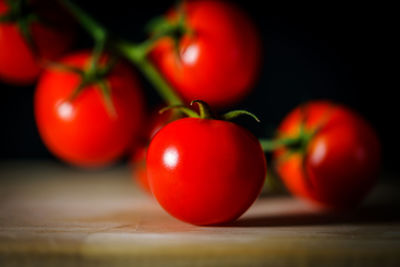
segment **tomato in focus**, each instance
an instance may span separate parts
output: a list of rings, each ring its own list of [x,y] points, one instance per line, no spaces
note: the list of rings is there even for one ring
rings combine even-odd
[[[162,207],[173,216],[183,221],[197,225],[209,225],[225,223],[235,220],[245,212],[255,200],[261,191],[264,182],[266,171],[266,161],[259,141],[248,131],[230,122],[212,119],[190,118],[183,118],[170,123],[160,130],[151,141],[147,154],[147,174],[153,194]]]
[[[42,139],[50,151],[60,158],[68,162],[79,166],[90,167],[103,166],[111,163],[130,149],[139,137],[144,115],[144,104],[138,80],[126,65],[119,62],[105,78],[110,88],[112,101],[115,109],[115,116],[111,115],[106,108],[102,94],[97,84],[86,86],[73,101],[68,100],[81,81],[81,77],[77,73],[48,68],[39,79],[34,101],[36,123]],[[61,60],[62,64],[73,66],[82,69],[87,65],[91,56],[89,50],[67,56]]]
[[[371,126],[357,114],[346,107],[323,101],[314,101],[297,108],[287,115],[281,124],[278,130],[280,137],[298,137],[300,130],[300,125],[304,123],[305,131],[312,131],[319,128],[307,145],[304,153],[292,150],[289,155],[290,148],[282,148],[275,152],[275,159],[277,163],[277,170],[289,190],[295,195],[307,199],[324,207],[341,210],[351,208],[357,205],[370,190],[377,179],[381,160],[380,143],[376,134]]]
[[[232,4],[220,1],[184,1],[183,6],[187,25],[193,33],[187,33],[180,39],[177,52],[172,38],[166,37],[159,41],[152,52],[151,57],[164,76],[185,100],[201,99],[215,107],[225,107],[238,102],[250,93],[259,72],[261,60],[261,43],[259,34],[249,18],[238,8]],[[177,12],[171,12],[166,17],[171,21],[177,20]]]

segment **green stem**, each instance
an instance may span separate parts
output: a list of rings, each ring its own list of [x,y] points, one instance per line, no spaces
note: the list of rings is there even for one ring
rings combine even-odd
[[[200,118],[205,119],[210,119],[215,117],[212,114],[211,109],[207,103],[201,100],[194,100],[189,104],[192,106],[193,106],[195,102],[198,106],[200,114]]]
[[[105,39],[100,39],[102,40],[96,40],[96,41],[88,66],[88,74],[90,75],[94,75],[95,73],[99,62],[104,50],[106,42]]]
[[[145,75],[155,88],[163,99],[170,105],[182,105],[183,102],[157,70],[150,61],[146,58],[146,49],[143,49],[143,47],[124,42],[119,42],[115,44],[118,51],[126,58],[136,65],[137,68]]]
[[[183,105],[172,105],[164,108],[159,111],[159,114],[161,114],[168,110],[176,110],[181,112],[185,114],[189,117],[196,118],[200,118],[200,116],[196,111],[192,110],[189,108]]]
[[[236,118],[240,116],[246,115],[251,117],[259,123],[260,123],[260,119],[257,116],[250,112],[245,110],[235,110],[228,112],[223,115],[222,118],[225,120],[231,120]]]
[[[280,148],[294,145],[299,143],[300,139],[298,138],[282,138],[273,140],[263,139],[259,139],[261,145],[264,152],[270,152]]]
[[[136,65],[141,71],[149,80],[153,85],[163,99],[168,102],[169,105],[183,104],[183,102],[180,98],[173,90],[157,70],[147,59],[144,59],[139,62],[136,62]]]
[[[79,7],[71,1],[67,0],[59,0],[75,17],[82,26],[96,41],[105,40],[107,36],[107,32],[105,28],[93,18],[85,12]]]
[[[152,48],[157,40],[166,34],[170,34],[168,29],[168,33],[161,34],[161,33],[140,44],[134,44],[123,41],[115,42],[113,43],[113,47],[124,57],[136,66],[146,77],[149,80],[160,95],[169,105],[176,105],[183,104],[183,102],[157,70],[147,58],[147,54]],[[76,5],[68,0],[59,0],[68,8],[78,21],[93,38],[98,45],[96,50],[102,50],[108,36],[106,29],[90,16]],[[95,62],[96,60],[91,61]]]

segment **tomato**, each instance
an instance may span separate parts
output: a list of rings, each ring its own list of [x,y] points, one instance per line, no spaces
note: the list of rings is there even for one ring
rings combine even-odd
[[[183,5],[187,26],[192,30],[192,34],[184,34],[180,40],[177,54],[173,39],[167,37],[160,40],[152,52],[151,57],[158,68],[182,97],[188,101],[195,99],[202,99],[212,106],[219,107],[231,105],[243,99],[251,90],[259,72],[261,55],[261,43],[259,34],[250,20],[242,11],[232,4],[218,1],[185,1]],[[166,17],[171,21],[177,20],[176,12],[172,12]]]
[[[245,212],[255,200],[259,194],[264,182],[266,171],[266,161],[259,142],[253,135],[246,130],[230,122],[212,119],[192,118],[183,118],[170,123],[160,130],[151,141],[147,154],[147,173],[150,185],[154,196],[164,209],[175,217],[186,222],[198,225],[208,225],[225,223],[235,220]]]
[[[307,133],[318,128],[307,143],[303,152],[284,148],[278,150],[275,154],[277,162],[277,170],[287,187],[293,194],[319,204],[324,207],[335,209],[347,209],[356,206],[370,190],[375,182],[378,174],[380,163],[380,143],[376,134],[370,125],[356,113],[343,106],[323,101],[314,101],[295,109],[284,119],[279,128],[280,137],[298,137],[302,122]],[[290,150],[292,154],[287,154]]]
[[[131,159],[131,163],[133,166],[132,177],[135,182],[147,193],[151,193],[151,191],[148,180],[147,176],[146,161],[146,155],[148,147],[150,141],[159,130],[177,117],[177,114],[167,111],[160,114],[159,113],[160,108],[156,108],[153,112],[148,119],[149,123],[144,128],[142,139],[138,147],[134,147],[133,155]]]
[[[110,88],[112,101],[115,109],[115,113],[113,117],[106,108],[103,96],[97,84],[87,85],[74,100],[70,101],[70,97],[81,81],[81,76],[73,72],[48,68],[39,79],[35,97],[35,117],[40,135],[50,151],[65,161],[81,166],[102,166],[110,163],[119,157],[131,147],[138,137],[140,132],[144,114],[144,104],[138,80],[126,65],[119,63],[114,68],[105,78]],[[84,51],[67,56],[61,60],[62,64],[73,66],[82,69],[87,65],[90,58],[90,52]]]
[[[150,194],[151,194],[151,191],[147,175],[146,161],[147,145],[143,145],[138,148],[135,149],[131,162],[133,166],[132,177],[135,183],[140,186],[141,189]]]
[[[42,60],[53,60],[61,55],[72,45],[74,38],[74,34],[73,27],[65,21],[62,13],[57,11],[57,15],[55,15],[55,9],[50,8],[56,5],[50,1],[42,1],[35,1],[40,3],[39,14],[42,19],[45,18],[46,22],[42,23],[36,21],[31,23],[29,28],[31,36],[37,50],[37,52],[34,51],[23,36],[17,22],[4,22],[0,23],[0,80],[17,85],[23,85],[32,84],[38,76],[41,69]],[[6,14],[9,9],[5,0],[0,0],[0,16]]]

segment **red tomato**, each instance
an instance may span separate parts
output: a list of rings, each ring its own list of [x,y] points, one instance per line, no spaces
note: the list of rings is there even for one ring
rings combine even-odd
[[[144,114],[143,100],[138,80],[125,65],[117,64],[110,74],[105,78],[111,90],[112,100],[116,112],[116,116],[111,116],[105,106],[103,97],[97,85],[88,86],[72,101],[67,100],[81,81],[81,77],[75,73],[51,69],[47,69],[40,78],[35,97],[35,116],[39,132],[46,145],[55,155],[68,162],[82,166],[99,166],[108,164],[120,156],[130,148],[132,144],[139,135],[142,121]],[[61,60],[61,63],[83,69],[88,62],[91,56],[89,52],[80,52],[68,56]]]
[[[232,4],[216,1],[188,1],[183,3],[183,7],[186,18],[187,24],[193,31],[193,35],[185,34],[179,43],[179,56],[176,52],[173,40],[169,38],[161,39],[151,54],[153,60],[163,74],[182,97],[188,101],[195,99],[201,99],[215,107],[227,106],[242,100],[251,90],[259,71],[261,55],[261,44],[258,32],[250,20],[242,11]],[[176,14],[172,13],[167,18],[172,21],[176,19]]]
[[[264,154],[258,141],[253,135],[246,130],[232,123],[219,120],[192,118],[185,118],[173,122],[167,125],[158,132],[151,142],[147,154],[147,172],[150,185],[154,196],[165,210],[180,220],[198,225],[207,225],[225,223],[236,219],[244,213],[256,199],[262,188],[266,172],[266,163]]]
[[[132,158],[131,162],[133,165],[133,176],[132,174],[133,179],[136,183],[138,185],[146,192],[150,194],[151,194],[151,191],[147,176],[146,159],[147,147],[146,145],[135,149],[134,155]]]
[[[158,107],[148,119],[149,123],[144,129],[143,136],[141,142],[138,147],[135,147],[131,163],[133,166],[132,179],[145,191],[151,194],[151,191],[148,180],[147,176],[146,161],[146,156],[148,145],[150,141],[160,129],[164,127],[167,123],[171,122],[174,118],[174,113],[166,111],[159,115],[159,109]]]
[[[372,127],[358,115],[345,107],[328,102],[316,101],[305,105],[303,109],[297,108],[285,118],[279,128],[279,133],[285,137],[295,137],[299,135],[300,125],[305,117],[305,128],[307,132],[318,127],[320,129],[311,139],[306,147],[305,153],[295,152],[291,155],[286,156],[289,149],[285,148],[279,150],[274,154],[277,161],[277,169],[285,184],[293,194],[312,201],[329,208],[338,209],[346,209],[356,206],[370,190],[375,182],[378,174],[380,163],[380,143]]]
[[[63,20],[65,18],[57,11],[57,16],[51,13],[56,12],[49,7],[55,6],[49,1],[40,0],[35,2],[43,2],[51,5],[40,5],[39,11],[44,11],[38,14],[45,18],[48,24],[33,22],[30,26],[30,31],[34,43],[37,49],[37,54],[33,52],[32,48],[28,44],[21,32],[16,22],[6,23],[0,23],[0,80],[13,84],[20,85],[25,85],[33,83],[36,79],[41,69],[42,59],[51,60],[55,59],[67,50],[72,44],[74,36],[71,26]],[[0,16],[5,14],[9,10],[5,0],[0,0]]]

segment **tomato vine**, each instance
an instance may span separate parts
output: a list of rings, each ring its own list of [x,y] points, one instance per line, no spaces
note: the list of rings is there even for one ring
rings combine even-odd
[[[175,105],[184,104],[180,97],[176,94],[172,88],[147,58],[147,54],[156,41],[161,36],[170,35],[173,30],[181,30],[182,26],[180,24],[172,25],[169,27],[160,28],[157,38],[153,37],[139,44],[132,43],[125,40],[115,38],[111,38],[106,28],[103,26],[91,16],[69,0],[59,0],[74,16],[81,25],[91,36],[95,43],[92,59],[93,64],[95,64],[100,55],[107,46],[132,63],[146,76],[163,99],[170,105]]]

